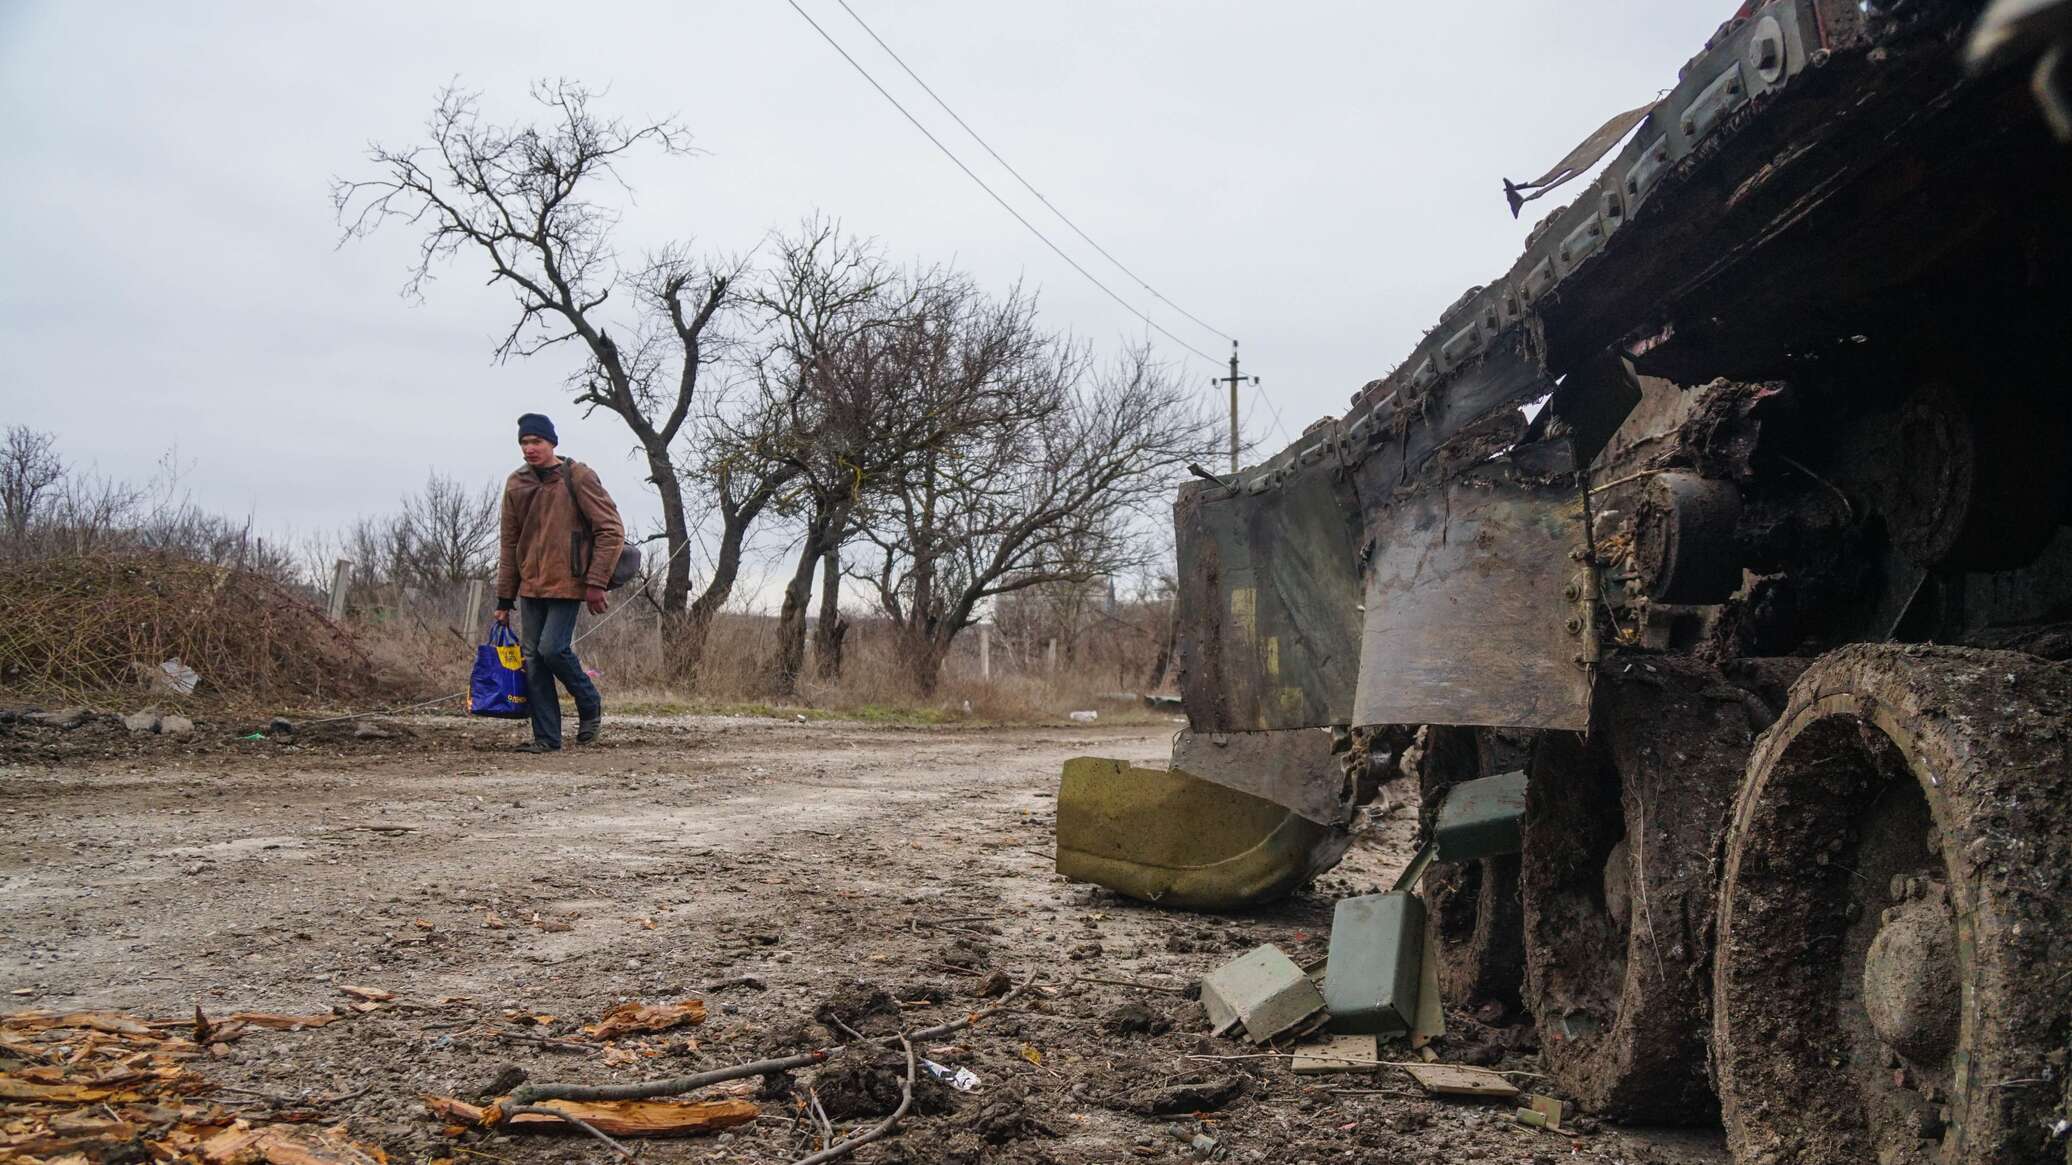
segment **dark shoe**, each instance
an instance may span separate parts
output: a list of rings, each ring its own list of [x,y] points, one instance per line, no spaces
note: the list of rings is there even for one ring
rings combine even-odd
[[[537,740],[533,740],[519,746],[514,751],[527,754],[548,753],[559,751],[559,746],[551,745]]]
[[[598,718],[581,720],[576,735],[576,742],[580,744],[588,744],[593,743],[598,739],[601,729],[601,714]]]

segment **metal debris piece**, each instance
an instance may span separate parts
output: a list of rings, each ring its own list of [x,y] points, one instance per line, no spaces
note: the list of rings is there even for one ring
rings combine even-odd
[[[1233,1023],[1243,1028],[1248,1040],[1261,1044],[1300,1025],[1324,1010],[1324,995],[1298,965],[1276,947],[1268,943],[1209,973],[1202,981],[1201,1000],[1213,1027],[1218,1031],[1229,1030]]]
[[[1333,1031],[1394,1036],[1411,1032],[1416,1016],[1425,916],[1422,900],[1408,893],[1386,893],[1340,899],[1334,912],[1324,996]]]

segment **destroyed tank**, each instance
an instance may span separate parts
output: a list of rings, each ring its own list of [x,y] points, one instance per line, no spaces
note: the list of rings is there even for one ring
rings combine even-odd
[[[1426,936],[1449,1004],[1498,1002],[1530,1012],[1558,1090],[1616,1121],[1723,1124],[1738,1163],[2071,1162],[2067,1055],[2072,1036],[2072,623],[2072,169],[2066,80],[2072,3],[1780,0],[1743,6],[1651,105],[1616,118],[1539,183],[1506,186],[1514,211],[1623,146],[1566,206],[1541,220],[1509,271],[1460,297],[1401,364],[1266,462],[1184,487],[1177,502],[1181,686],[1188,724],[1165,771],[1083,759],[1067,767],[1058,818],[1060,871],[1166,905],[1214,910],[1287,894],[1339,859],[1363,795],[1398,774],[1418,781],[1428,807],[1459,782],[1515,771],[1526,774],[1518,852],[1436,864],[1425,876]]]

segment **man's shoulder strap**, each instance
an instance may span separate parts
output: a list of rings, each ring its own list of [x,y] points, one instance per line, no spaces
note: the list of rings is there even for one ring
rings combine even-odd
[[[588,537],[592,530],[592,525],[583,507],[575,482],[576,471],[578,463],[571,458],[562,458],[562,475],[578,520]]]

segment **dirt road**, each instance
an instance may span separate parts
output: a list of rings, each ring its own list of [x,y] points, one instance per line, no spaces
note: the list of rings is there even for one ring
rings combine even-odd
[[[427,1091],[473,1098],[507,1064],[545,1080],[619,1081],[675,1075],[833,1042],[824,1004],[869,999],[859,980],[907,1003],[836,1010],[852,1023],[920,1026],[967,1014],[987,973],[1041,977],[1026,1003],[926,1053],[981,1078],[975,1093],[930,1089],[900,1136],[861,1151],[863,1161],[1301,1159],[1720,1162],[1710,1139],[1594,1130],[1571,1139],[1517,1128],[1500,1109],[1409,1097],[1396,1077],[1297,1077],[1238,1043],[1208,1039],[1198,1004],[1177,993],[1078,981],[1082,975],[1180,988],[1225,959],[1268,940],[1302,959],[1322,954],[1334,897],[1382,884],[1404,857],[1411,814],[1388,816],[1315,891],[1254,914],[1207,916],[1158,911],[1058,879],[1051,869],[1052,797],[1061,760],[1082,753],[1161,761],[1171,728],[923,729],[717,718],[620,722],[606,745],[545,757],[510,755],[508,731],[450,720],[408,721],[384,739],[175,742],[28,732],[0,743],[0,983],[15,1008],[109,1007],[155,1016],[258,1010],[304,1014],[350,1003],[344,984],[393,991],[399,1002],[314,1031],[252,1033],[203,1067],[219,1084],[282,1098],[358,1094],[323,1109],[402,1161],[454,1156],[456,1146],[418,1102]],[[811,1131],[779,1097],[757,1123],[721,1137],[652,1143],[648,1159],[781,1162],[811,1149]],[[706,998],[707,1023],[603,1050],[552,1047],[619,1002]],[[543,1136],[462,1143],[509,1160],[599,1160],[605,1151],[581,1138]],[[1160,1091],[1192,1084],[1237,1095],[1215,1104]],[[833,1091],[832,1066],[800,1080]],[[1500,1046],[1507,1067],[1531,1068],[1517,1048]]]

